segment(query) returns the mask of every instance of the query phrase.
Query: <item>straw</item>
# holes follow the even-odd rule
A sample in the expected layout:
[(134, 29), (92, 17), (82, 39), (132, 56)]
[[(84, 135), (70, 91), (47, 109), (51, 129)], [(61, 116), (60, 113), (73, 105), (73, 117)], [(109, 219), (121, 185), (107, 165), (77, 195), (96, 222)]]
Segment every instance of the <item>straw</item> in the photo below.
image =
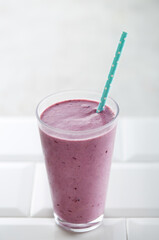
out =
[(115, 55), (114, 59), (113, 60), (113, 64), (112, 62), (111, 68), (109, 73), (108, 78), (105, 85), (102, 95), (101, 100), (99, 104), (97, 109), (97, 113), (101, 112), (102, 111), (103, 111), (106, 101), (109, 91), (112, 81), (114, 77), (115, 72), (117, 67), (118, 61), (120, 57), (125, 41), (125, 39), (127, 35), (127, 33), (125, 32), (123, 32), (120, 39)]

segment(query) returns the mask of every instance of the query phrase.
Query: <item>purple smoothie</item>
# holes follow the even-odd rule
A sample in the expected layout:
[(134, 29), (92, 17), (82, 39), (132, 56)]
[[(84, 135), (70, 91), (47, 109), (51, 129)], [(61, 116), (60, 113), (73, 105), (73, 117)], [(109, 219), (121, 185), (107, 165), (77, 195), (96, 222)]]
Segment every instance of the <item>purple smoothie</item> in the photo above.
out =
[(95, 134), (91, 136), (79, 139), (78, 139), (73, 136), (71, 131), (84, 133), (87, 130), (94, 130), (103, 126), (110, 122), (116, 116), (108, 106), (100, 113), (96, 113), (98, 102), (87, 100), (69, 100), (63, 102), (57, 103), (46, 109), (41, 115), (41, 120), (46, 124), (51, 127), (66, 131), (66, 130), (70, 131), (70, 138), (65, 138), (59, 137), (40, 129), (40, 133), (49, 181), (54, 209), (56, 215), (67, 222), (74, 223), (86, 223), (96, 219), (104, 213), (105, 200), (113, 150), (116, 127), (115, 125), (109, 129), (100, 131), (100, 134)]

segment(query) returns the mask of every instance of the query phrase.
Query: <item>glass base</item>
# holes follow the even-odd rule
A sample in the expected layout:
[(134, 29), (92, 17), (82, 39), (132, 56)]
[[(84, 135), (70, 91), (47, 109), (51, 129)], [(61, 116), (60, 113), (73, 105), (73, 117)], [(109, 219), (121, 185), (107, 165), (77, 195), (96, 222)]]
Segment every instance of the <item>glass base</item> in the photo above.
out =
[(61, 219), (54, 213), (55, 221), (57, 224), (66, 230), (74, 232), (82, 232), (80, 233), (90, 231), (100, 226), (102, 222), (103, 218), (103, 215), (100, 216), (96, 219), (90, 222), (86, 223), (73, 223), (67, 222)]

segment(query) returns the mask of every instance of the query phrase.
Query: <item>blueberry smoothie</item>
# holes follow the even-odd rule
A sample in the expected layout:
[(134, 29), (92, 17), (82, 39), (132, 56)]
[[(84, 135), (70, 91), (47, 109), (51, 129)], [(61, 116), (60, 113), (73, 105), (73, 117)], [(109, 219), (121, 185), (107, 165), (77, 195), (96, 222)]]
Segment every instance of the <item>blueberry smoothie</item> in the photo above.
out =
[[(54, 209), (55, 214), (61, 219), (70, 223), (87, 223), (96, 219), (104, 213), (105, 202), (112, 156), (113, 150), (116, 127), (116, 123), (107, 128), (103, 127), (107, 125), (115, 118), (115, 114), (110, 108), (106, 106), (101, 113), (96, 113), (98, 102), (92, 100), (76, 99), (74, 100), (68, 100), (56, 103), (50, 106), (43, 111), (40, 117), (45, 126), (44, 128), (40, 127), (40, 134), (49, 181)], [(51, 128), (61, 131), (59, 135), (51, 133)], [(61, 133), (66, 131), (69, 135), (65, 136)], [(45, 127), (49, 129), (46, 132)], [(77, 136), (79, 132), (81, 136)]]

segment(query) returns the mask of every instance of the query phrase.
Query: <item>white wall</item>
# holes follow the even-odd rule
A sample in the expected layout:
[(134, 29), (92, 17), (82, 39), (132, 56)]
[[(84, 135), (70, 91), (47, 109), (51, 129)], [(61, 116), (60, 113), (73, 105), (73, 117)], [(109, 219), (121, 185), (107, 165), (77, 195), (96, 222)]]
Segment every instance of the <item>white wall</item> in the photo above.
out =
[(121, 32), (124, 30), (128, 32), (128, 36), (112, 86), (111, 95), (117, 100), (120, 105), (122, 116), (126, 115), (159, 116), (159, 4), (159, 0), (46, 0), (0, 0), (0, 115), (33, 115), (35, 110), (36, 105), (41, 98), (53, 92), (68, 89), (89, 89), (101, 92), (103, 88), (114, 54)]

